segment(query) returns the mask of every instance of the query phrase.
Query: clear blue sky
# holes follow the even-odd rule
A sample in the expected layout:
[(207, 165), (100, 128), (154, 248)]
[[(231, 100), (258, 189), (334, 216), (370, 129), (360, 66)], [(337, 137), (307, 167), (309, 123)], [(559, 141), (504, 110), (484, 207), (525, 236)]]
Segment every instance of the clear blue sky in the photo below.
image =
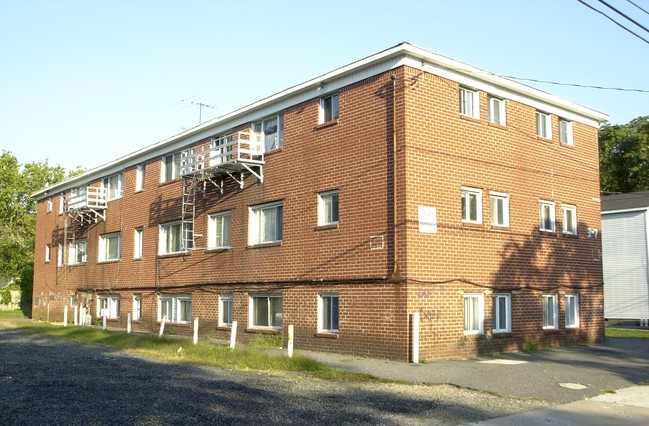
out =
[[(260, 1), (174, 0), (116, 0), (104, 1), (72, 0), (0, 0), (0, 149), (11, 150), (21, 163), (44, 161), (70, 169), (78, 167), (93, 168), (199, 124), (199, 108), (181, 100), (188, 99), (217, 107), (203, 109), (203, 120), (213, 118), (404, 41), (501, 75), (570, 83), (649, 90), (649, 45), (574, 0), (343, 0)], [(612, 123), (621, 124), (649, 113), (649, 93), (609, 91), (532, 83), (525, 83), (610, 115)], [(649, 15), (625, 0), (606, 0), (648, 27)], [(649, 40), (649, 33), (617, 17), (629, 27)], [(584, 0), (612, 15), (598, 0)], [(633, 0), (648, 11), (649, 0)]]

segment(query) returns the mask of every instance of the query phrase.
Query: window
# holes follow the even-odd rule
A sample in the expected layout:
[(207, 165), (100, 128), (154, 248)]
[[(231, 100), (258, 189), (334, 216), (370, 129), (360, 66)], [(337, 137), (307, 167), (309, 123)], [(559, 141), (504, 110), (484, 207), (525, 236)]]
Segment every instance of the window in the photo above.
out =
[(506, 126), (506, 118), (505, 101), (502, 99), (490, 96), (489, 99), (489, 121), (502, 126)]
[(253, 327), (257, 327), (282, 328), (282, 295), (255, 295), (250, 298), (251, 303), (250, 318), (249, 320)]
[(175, 223), (161, 224), (160, 226), (159, 243), (159, 254), (168, 254), (185, 252), (193, 248), (193, 224), (186, 222), (173, 222)]
[(318, 332), (339, 332), (339, 298), (338, 294), (333, 293), (331, 294), (323, 294), (319, 295), (318, 304)]
[(63, 266), (63, 244), (58, 244), (57, 247), (57, 266), (59, 267)]
[(144, 188), (145, 176), (145, 163), (139, 163), (141, 164), (137, 164), (136, 169), (135, 190), (137, 192), (142, 191)]
[(556, 294), (543, 294), (543, 329), (554, 329), (558, 328), (558, 299)]
[(45, 262), (50, 262), (51, 256), (51, 246), (50, 244), (46, 244), (45, 249)]
[(493, 333), (502, 333), (511, 332), (511, 298), (509, 294), (494, 294), (492, 298), (492, 313)]
[(577, 235), (576, 209), (576, 207), (571, 205), (564, 204), (562, 205), (563, 219), (563, 233), (570, 235)]
[(134, 256), (133, 254), (134, 259), (141, 259), (143, 255), (143, 228), (136, 228), (134, 231)]
[(579, 327), (579, 309), (578, 294), (566, 294), (565, 299), (565, 308), (566, 310), (565, 315), (565, 324), (566, 328), (575, 328)]
[(465, 116), (476, 118), (479, 118), (479, 95), (477, 91), (462, 87), (460, 87), (460, 113)]
[(544, 231), (553, 232), (555, 231), (555, 203), (548, 201), (540, 201), (539, 205), (540, 211), (540, 230)]
[(472, 223), (482, 223), (482, 214), (481, 210), (482, 202), (482, 192), (478, 189), (462, 187), (461, 189), (462, 209), (462, 221)]
[(69, 246), (69, 256), (68, 263), (71, 265), (79, 264), (87, 262), (87, 240), (85, 239), (80, 240), (70, 241)]
[(161, 182), (167, 182), (171, 181), (180, 177), (181, 160), (181, 152), (170, 154), (162, 157), (162, 165)]
[(52, 211), (53, 205), (53, 201), (52, 197), (48, 197), (47, 202), (47, 213), (50, 213)]
[(272, 203), (250, 208), (249, 233), (249, 244), (251, 245), (263, 243), (281, 241), (282, 237), (283, 203)]
[(490, 192), (491, 218), (491, 224), (496, 226), (509, 227), (509, 195), (504, 193)]
[(60, 215), (64, 213), (65, 200), (65, 196), (64, 194), (60, 194), (59, 197), (59, 203), (58, 214)]
[(218, 322), (219, 326), (232, 326), (232, 313), (233, 299), (232, 294), (224, 294), (219, 296), (219, 320)]
[(318, 194), (318, 225), (322, 226), (332, 224), (337, 224), (339, 220), (338, 211), (338, 204), (339, 196), (338, 191), (331, 191)]
[(484, 298), (483, 294), (464, 294), (464, 334), (479, 334), (483, 333), (484, 311)]
[(320, 101), (320, 113), (319, 122), (320, 124), (328, 122), (334, 120), (338, 119), (339, 115), (339, 98), (338, 94), (334, 94), (329, 96), (321, 98)]
[(98, 260), (99, 262), (119, 260), (121, 251), (121, 233), (115, 233), (113, 234), (103, 235), (99, 236)]
[(209, 216), (208, 229), (208, 249), (229, 248), (230, 246), (231, 222), (231, 212), (226, 212)]
[(167, 321), (174, 323), (190, 323), (192, 319), (191, 312), (191, 307), (192, 303), (191, 296), (187, 295), (160, 295), (158, 303), (158, 321), (162, 321), (162, 318), (166, 316)]
[(278, 115), (253, 123), (253, 132), (263, 134), (264, 140), (265, 151), (270, 151), (279, 148), (283, 145), (283, 115)]
[(552, 139), (551, 122), (551, 118), (549, 114), (543, 112), (537, 111), (536, 114), (537, 136), (548, 139)]
[(117, 174), (104, 178), (102, 183), (105, 190), (106, 190), (107, 200), (108, 201), (118, 198), (121, 198), (123, 194), (123, 173), (117, 173)]
[(560, 122), (560, 142), (563, 144), (572, 146), (574, 144), (573, 139), (573, 123), (570, 121), (561, 118)]
[(110, 319), (115, 319), (119, 318), (120, 314), (120, 298), (117, 296), (99, 296), (98, 299), (97, 312), (97, 316), (101, 318), (105, 316)]
[(140, 295), (134, 295), (133, 298), (132, 320), (137, 321), (142, 319), (142, 296)]

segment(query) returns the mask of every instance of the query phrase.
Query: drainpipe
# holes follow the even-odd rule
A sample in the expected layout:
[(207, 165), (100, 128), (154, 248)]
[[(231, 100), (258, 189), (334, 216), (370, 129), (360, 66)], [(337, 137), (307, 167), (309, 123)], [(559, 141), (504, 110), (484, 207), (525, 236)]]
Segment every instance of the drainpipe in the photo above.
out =
[(392, 99), (393, 133), (392, 137), (393, 141), (393, 174), (392, 178), (393, 188), (393, 222), (392, 220), (393, 236), (394, 264), (392, 276), (392, 280), (398, 280), (400, 275), (399, 264), (397, 234), (397, 155), (397, 120), (396, 97), (398, 85), (396, 74), (391, 74), (393, 93)]

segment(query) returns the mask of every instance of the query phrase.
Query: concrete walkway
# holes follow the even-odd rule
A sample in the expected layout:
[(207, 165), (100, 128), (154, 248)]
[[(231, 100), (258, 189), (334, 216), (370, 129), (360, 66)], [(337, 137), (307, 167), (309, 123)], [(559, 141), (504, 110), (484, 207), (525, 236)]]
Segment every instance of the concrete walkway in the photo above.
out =
[(605, 343), (586, 347), (577, 347), (506, 354), (469, 360), (439, 361), (417, 365), (398, 362), (308, 351), (299, 352), (339, 369), (370, 374), (387, 379), (400, 380), (416, 383), (447, 384), (493, 393), (508, 397), (541, 399), (557, 405), (553, 408), (482, 422), (487, 425), (503, 424), (510, 425), (524, 424), (563, 425), (649, 425), (649, 385), (649, 371), (649, 339), (631, 339), (609, 338)]

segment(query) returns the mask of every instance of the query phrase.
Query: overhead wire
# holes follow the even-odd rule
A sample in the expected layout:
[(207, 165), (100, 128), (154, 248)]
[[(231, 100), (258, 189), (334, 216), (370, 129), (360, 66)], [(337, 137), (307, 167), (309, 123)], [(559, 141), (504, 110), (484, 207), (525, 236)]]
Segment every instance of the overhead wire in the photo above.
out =
[(621, 28), (642, 40), (646, 43), (649, 44), (649, 40), (641, 36), (628, 28), (603, 12), (595, 8), (583, 0), (577, 0), (578, 2), (592, 10), (600, 14), (613, 22)]
[(627, 0), (627, 2), (631, 3), (631, 4), (644, 12), (649, 15), (649, 11), (646, 10), (632, 1), (631, 0)]
[(628, 16), (627, 15), (616, 8), (607, 3), (606, 1), (602, 0), (598, 0), (598, 1), (617, 13), (644, 30), (649, 33), (649, 29), (632, 18)]

